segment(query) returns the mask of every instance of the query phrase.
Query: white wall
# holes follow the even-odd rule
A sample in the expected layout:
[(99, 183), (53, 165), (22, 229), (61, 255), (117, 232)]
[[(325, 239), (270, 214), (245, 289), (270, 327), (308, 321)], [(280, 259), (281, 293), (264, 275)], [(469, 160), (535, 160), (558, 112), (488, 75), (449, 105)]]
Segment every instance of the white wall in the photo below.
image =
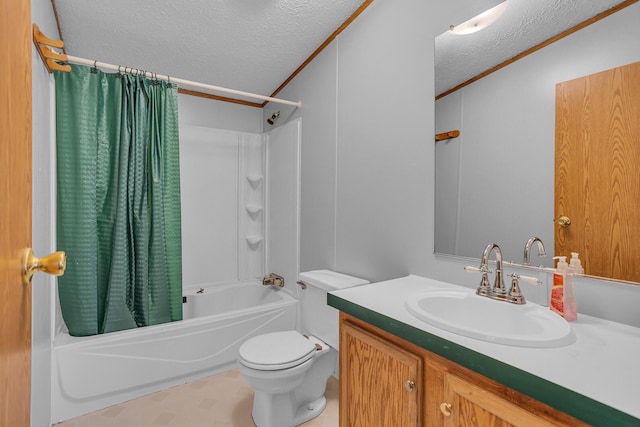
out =
[(199, 126), (211, 128), (231, 130), (253, 133), (263, 133), (262, 125), (263, 121), (262, 116), (262, 109), (243, 105), (213, 100), (207, 98), (197, 97), (189, 95), (179, 94), (178, 100), (179, 118), (180, 127), (187, 126)]
[(263, 110), (266, 117), (277, 109), (281, 110), (281, 121), (300, 116), (304, 117), (302, 155), (301, 269), (329, 268), (376, 281), (413, 273), (429, 273), (428, 264), (433, 252), (433, 48), (435, 35), (445, 31), (450, 24), (463, 21), (496, 3), (471, 1), (427, 2), (416, 0), (376, 0), (278, 95), (283, 98), (302, 101), (303, 107), (297, 111), (270, 104)]
[(269, 103), (264, 109), (264, 115), (269, 118), (275, 110), (280, 110), (281, 114), (276, 126), (286, 123), (288, 119), (304, 116), (302, 128), (301, 166), (301, 198), (300, 271), (324, 268), (335, 269), (335, 232), (336, 214), (335, 209), (336, 187), (336, 84), (337, 44), (332, 43), (306, 67), (301, 77), (293, 80), (285, 89), (281, 97), (295, 101), (304, 99), (303, 108), (299, 110)]
[[(471, 287), (477, 286), (478, 278), (464, 273), (463, 267), (472, 261), (434, 255), (434, 136), (433, 39), (452, 23), (461, 22), (488, 8), (490, 4), (468, 0), (441, 2), (426, 2), (418, 0), (376, 0), (305, 69), (278, 95), (284, 99), (301, 100), (304, 106), (299, 110), (269, 104), (263, 111), (264, 118), (281, 109), (280, 124), (294, 117), (304, 117), (302, 149), (301, 270), (328, 268), (377, 281), (413, 273)], [(640, 303), (640, 291), (638, 287), (599, 281), (580, 280), (576, 284), (580, 311), (640, 326), (637, 307)], [(523, 286), (525, 293), (542, 302), (546, 299), (544, 288), (532, 289)], [(554, 116), (552, 109), (537, 113)]]

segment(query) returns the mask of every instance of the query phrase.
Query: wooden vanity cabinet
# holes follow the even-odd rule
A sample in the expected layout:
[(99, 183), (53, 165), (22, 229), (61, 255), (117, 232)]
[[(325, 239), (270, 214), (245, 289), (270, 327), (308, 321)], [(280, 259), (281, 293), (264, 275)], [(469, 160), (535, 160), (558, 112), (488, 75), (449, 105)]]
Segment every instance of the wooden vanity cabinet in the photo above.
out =
[(340, 397), (340, 427), (371, 427), (502, 426), (586, 426), (582, 422), (512, 389), (342, 312), (340, 318)]
[(340, 379), (339, 383), (340, 409), (340, 426), (369, 427), (377, 426), (416, 427), (420, 426), (420, 413), (422, 398), (423, 382), (422, 358), (348, 321), (343, 321), (341, 325), (340, 346)]

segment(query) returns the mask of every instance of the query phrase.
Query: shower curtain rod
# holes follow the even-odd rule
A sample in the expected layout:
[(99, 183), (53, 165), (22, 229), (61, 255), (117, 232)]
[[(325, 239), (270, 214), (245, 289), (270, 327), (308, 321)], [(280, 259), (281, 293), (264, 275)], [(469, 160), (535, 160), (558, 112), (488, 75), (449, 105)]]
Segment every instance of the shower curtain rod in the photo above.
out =
[(178, 78), (129, 67), (125, 67), (73, 56), (67, 55), (67, 63), (72, 63), (102, 68), (115, 71), (126, 72), (142, 75), (145, 77), (162, 80), (181, 85), (231, 94), (271, 102), (293, 106), (297, 108), (301, 108), (301, 102), (296, 102), (232, 89)]
[(61, 63), (72, 63), (100, 68), (114, 71), (125, 72), (129, 72), (151, 78), (196, 88), (214, 91), (276, 103), (293, 106), (300, 109), (302, 105), (301, 101), (296, 102), (237, 90), (193, 81), (155, 73), (139, 69), (110, 64), (92, 60), (59, 53), (52, 50), (51, 47), (62, 49), (63, 45), (62, 41), (49, 39), (41, 32), (36, 24), (33, 24), (33, 35), (34, 41), (43, 60), (49, 70), (54, 69), (62, 71), (69, 71), (70, 67), (59, 64)]

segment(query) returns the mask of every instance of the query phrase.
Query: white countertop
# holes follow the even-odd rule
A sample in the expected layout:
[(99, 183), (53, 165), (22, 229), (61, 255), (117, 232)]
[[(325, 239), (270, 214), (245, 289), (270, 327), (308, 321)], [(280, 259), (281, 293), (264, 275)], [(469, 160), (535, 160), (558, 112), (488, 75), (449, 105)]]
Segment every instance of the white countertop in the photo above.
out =
[(492, 343), (466, 337), (443, 330), (417, 319), (407, 311), (404, 305), (407, 297), (433, 288), (458, 286), (435, 280), (412, 275), (403, 278), (332, 292), (336, 296), (349, 302), (419, 329), (522, 370), (640, 419), (640, 340), (640, 328), (633, 327), (581, 314), (571, 326), (577, 337), (576, 343), (558, 348), (538, 348), (516, 347)]

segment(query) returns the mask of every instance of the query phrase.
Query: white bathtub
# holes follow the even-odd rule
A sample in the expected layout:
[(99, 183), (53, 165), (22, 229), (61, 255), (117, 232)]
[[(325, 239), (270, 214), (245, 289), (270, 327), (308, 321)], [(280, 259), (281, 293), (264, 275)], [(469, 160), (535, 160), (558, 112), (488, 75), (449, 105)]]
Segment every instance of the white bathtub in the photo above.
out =
[(298, 301), (284, 292), (253, 282), (210, 287), (199, 293), (195, 291), (187, 295), (183, 308), (185, 320), (165, 324), (89, 337), (72, 337), (66, 334), (56, 338), (53, 350), (53, 382), (52, 423), (65, 420), (169, 387), (229, 369), (235, 365), (238, 348), (247, 338), (266, 332), (294, 329)]

